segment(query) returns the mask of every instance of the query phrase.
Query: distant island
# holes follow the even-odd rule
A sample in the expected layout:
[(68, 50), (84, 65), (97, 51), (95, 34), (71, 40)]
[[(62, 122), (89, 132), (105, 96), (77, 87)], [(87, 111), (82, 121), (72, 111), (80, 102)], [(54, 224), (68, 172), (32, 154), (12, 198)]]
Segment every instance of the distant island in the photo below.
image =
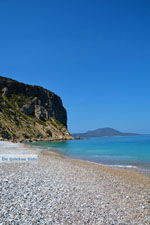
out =
[(105, 128), (99, 128), (94, 130), (90, 130), (84, 133), (77, 133), (71, 134), (76, 138), (78, 137), (83, 138), (99, 137), (106, 137), (121, 136), (136, 136), (140, 134), (134, 133), (124, 133), (112, 128), (107, 127)]

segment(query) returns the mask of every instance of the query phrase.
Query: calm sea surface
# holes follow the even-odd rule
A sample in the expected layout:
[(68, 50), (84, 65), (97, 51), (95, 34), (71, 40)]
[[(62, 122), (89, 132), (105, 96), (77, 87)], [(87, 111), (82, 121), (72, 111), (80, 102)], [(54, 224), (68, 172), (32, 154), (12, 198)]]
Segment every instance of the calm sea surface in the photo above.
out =
[(143, 136), (117, 137), (93, 138), (80, 140), (76, 140), (59, 142), (47, 142), (45, 141), (32, 143), (32, 145), (41, 147), (42, 148), (52, 150), (69, 157), (96, 162), (97, 163), (108, 165), (119, 167), (125, 167), (141, 169), (150, 172), (150, 135), (145, 135), (147, 136), (141, 135)]

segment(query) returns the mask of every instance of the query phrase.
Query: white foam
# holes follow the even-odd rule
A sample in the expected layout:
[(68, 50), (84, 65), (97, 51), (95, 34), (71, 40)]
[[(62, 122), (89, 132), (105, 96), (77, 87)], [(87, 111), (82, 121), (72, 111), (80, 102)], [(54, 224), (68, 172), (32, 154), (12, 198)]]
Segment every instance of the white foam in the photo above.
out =
[(130, 165), (107, 165), (113, 167), (126, 168), (138, 168), (136, 166)]

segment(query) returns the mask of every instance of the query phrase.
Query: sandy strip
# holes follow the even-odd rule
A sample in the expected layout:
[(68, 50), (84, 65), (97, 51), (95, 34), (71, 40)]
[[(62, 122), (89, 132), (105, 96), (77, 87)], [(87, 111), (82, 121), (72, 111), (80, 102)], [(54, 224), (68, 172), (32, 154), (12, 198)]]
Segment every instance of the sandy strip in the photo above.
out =
[(100, 224), (131, 225), (149, 225), (150, 217), (150, 178), (142, 174), (132, 170), (126, 169), (113, 168), (79, 160), (69, 159), (49, 151), (42, 151), (39, 149), (31, 148), (22, 144), (14, 144), (6, 142), (0, 142), (0, 154), (4, 153), (27, 154), (37, 154), (38, 160), (34, 162), (0, 162), (1, 184), (1, 206), (0, 224), (19, 224), (23, 225), (36, 224), (62, 224), (66, 225), (71, 224), (85, 224), (96, 225)]

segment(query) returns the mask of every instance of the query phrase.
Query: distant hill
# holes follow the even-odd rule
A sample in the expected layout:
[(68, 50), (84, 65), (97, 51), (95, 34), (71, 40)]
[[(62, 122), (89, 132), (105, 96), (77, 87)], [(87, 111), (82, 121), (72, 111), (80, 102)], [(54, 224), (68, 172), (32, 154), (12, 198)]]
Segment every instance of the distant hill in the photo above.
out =
[(121, 136), (135, 136), (140, 134), (132, 133), (124, 133), (119, 131), (112, 128), (101, 128), (94, 130), (90, 130), (84, 133), (79, 133), (71, 134), (75, 137), (87, 138), (94, 137), (106, 137)]

